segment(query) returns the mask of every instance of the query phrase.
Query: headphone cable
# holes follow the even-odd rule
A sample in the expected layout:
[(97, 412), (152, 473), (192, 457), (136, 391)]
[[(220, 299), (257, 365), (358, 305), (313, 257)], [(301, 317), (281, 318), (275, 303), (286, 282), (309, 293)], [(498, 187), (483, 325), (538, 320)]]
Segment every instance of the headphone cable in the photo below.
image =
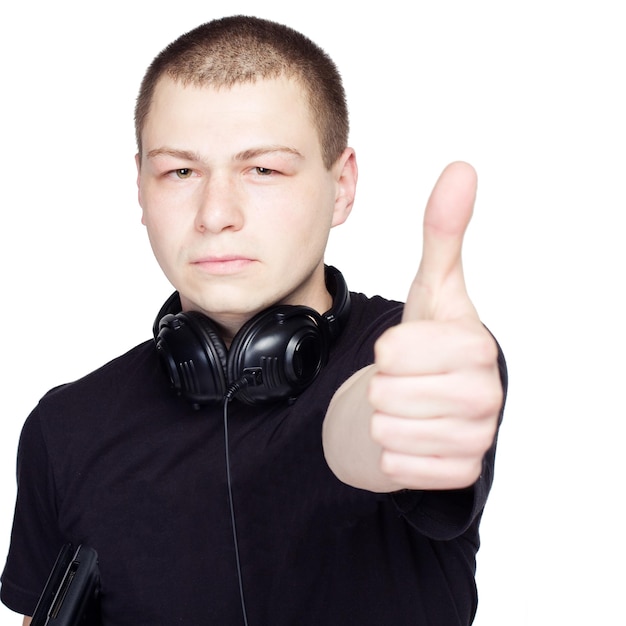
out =
[(235, 554), (241, 607), (244, 625), (248, 626), (248, 622), (244, 596), (242, 570), (241, 565), (239, 551), (234, 508), (232, 484), (229, 447), (228, 420), (228, 406), (229, 402), (239, 390), (239, 386), (233, 390), (234, 383), (228, 391), (224, 398), (223, 411), (226, 471), (228, 495)]

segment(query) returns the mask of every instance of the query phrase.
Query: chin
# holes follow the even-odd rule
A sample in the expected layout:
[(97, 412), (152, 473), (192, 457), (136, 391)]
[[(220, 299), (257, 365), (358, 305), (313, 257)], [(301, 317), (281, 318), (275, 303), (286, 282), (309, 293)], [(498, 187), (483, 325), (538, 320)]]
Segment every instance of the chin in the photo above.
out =
[(195, 297), (189, 298), (181, 296), (181, 300), (184, 310), (195, 310), (219, 321), (223, 319), (233, 320), (238, 319), (246, 320), (271, 305), (271, 299), (265, 300), (256, 296), (253, 300), (250, 296), (250, 289), (235, 293), (228, 293), (225, 288), (209, 291), (205, 291)]

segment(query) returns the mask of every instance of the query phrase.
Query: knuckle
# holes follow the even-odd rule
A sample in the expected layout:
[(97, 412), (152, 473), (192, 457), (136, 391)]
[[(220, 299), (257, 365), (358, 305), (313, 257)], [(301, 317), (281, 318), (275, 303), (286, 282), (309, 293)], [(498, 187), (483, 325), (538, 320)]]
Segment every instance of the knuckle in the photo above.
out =
[(386, 371), (393, 366), (398, 347), (402, 348), (402, 345), (398, 346), (401, 340), (402, 332), (401, 325), (389, 327), (376, 341), (374, 345), (374, 357), (377, 364), (382, 371)]
[(481, 373), (475, 384), (472, 388), (470, 395), (465, 400), (470, 413), (477, 418), (488, 418), (498, 415), (502, 404), (503, 396), (502, 388), (497, 373), (490, 371)]
[(475, 422), (470, 432), (458, 449), (461, 454), (469, 455), (467, 459), (472, 459), (476, 462), (481, 462), (484, 454), (492, 445), (495, 435), (496, 428), (494, 423), (490, 420), (482, 420), (479, 422)]
[(398, 463), (397, 456), (384, 450), (383, 450), (380, 456), (379, 465), (380, 471), (389, 478), (397, 478), (398, 474)]
[(497, 365), (498, 350), (495, 341), (491, 335), (486, 330), (475, 335), (474, 338), (471, 349), (475, 359), (480, 364), (484, 366)]
[(466, 458), (456, 465), (450, 477), (455, 487), (460, 489), (472, 486), (480, 477), (482, 470), (482, 459), (470, 458)]
[(388, 412), (393, 410), (395, 396), (393, 391), (394, 389), (394, 378), (385, 374), (377, 373), (369, 380), (366, 391), (366, 398), (371, 407), (376, 411)]
[(386, 331), (375, 341), (374, 346), (374, 359), (377, 364), (381, 367), (384, 361), (386, 353), (387, 347), (387, 335), (389, 331)]

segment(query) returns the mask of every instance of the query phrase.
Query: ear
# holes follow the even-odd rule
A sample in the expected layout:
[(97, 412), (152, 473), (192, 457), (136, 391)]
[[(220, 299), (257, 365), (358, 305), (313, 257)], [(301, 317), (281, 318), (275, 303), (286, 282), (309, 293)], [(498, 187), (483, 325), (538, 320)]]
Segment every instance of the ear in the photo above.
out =
[(337, 188), (332, 224), (333, 227), (342, 224), (348, 217), (354, 203), (358, 174), (358, 170), (355, 151), (348, 147), (343, 152), (332, 168), (336, 180)]
[[(143, 210), (143, 203), (141, 189), (141, 156), (138, 152), (135, 156), (135, 161), (137, 169), (137, 177), (136, 181), (138, 190), (138, 203)], [(145, 225), (144, 215), (142, 210), (141, 224)]]

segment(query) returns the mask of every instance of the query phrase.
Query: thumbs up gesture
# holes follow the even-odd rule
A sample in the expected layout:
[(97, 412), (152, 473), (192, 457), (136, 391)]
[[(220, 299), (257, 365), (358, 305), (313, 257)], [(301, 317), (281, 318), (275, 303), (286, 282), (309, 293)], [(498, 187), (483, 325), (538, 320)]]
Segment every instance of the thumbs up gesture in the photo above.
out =
[(423, 251), (420, 265), (409, 292), (401, 324), (387, 330), (375, 344), (375, 364), (351, 377), (338, 391), (330, 406), (324, 426), (324, 448), (329, 465), (340, 479), (354, 486), (380, 491), (403, 489), (453, 489), (471, 486), (481, 474), (483, 456), (493, 443), (503, 394), (498, 368), (496, 342), (482, 324), (466, 291), (461, 258), (463, 238), (472, 214), (476, 192), (476, 173), (470, 165), (459, 162), (448, 165), (437, 182), (425, 209)]
[(467, 487), (480, 476), (483, 456), (493, 442), (502, 400), (502, 391), (497, 364), (497, 348), (494, 340), (482, 324), (466, 291), (461, 258), (463, 238), (472, 214), (476, 192), (476, 175), (472, 167), (464, 163), (453, 163), (444, 170), (434, 188), (425, 210), (423, 251), (420, 265), (408, 295), (401, 324), (388, 330), (378, 341), (375, 348), (375, 374), (369, 382), (368, 399), (374, 411), (371, 420), (371, 438), (381, 447), (380, 468), (393, 482), (406, 488), (445, 489)]

